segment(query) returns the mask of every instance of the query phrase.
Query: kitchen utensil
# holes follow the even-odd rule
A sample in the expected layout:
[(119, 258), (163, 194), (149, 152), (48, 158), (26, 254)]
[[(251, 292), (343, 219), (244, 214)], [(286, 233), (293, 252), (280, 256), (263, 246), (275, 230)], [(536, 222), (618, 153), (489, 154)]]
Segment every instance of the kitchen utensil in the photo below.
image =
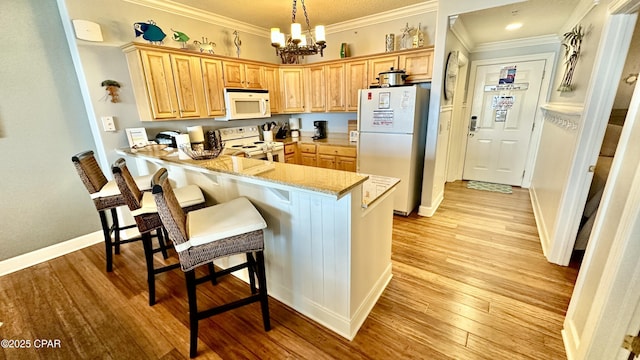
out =
[(404, 70), (395, 70), (392, 66), (389, 71), (379, 73), (378, 81), (380, 87), (399, 86), (405, 84), (405, 80), (408, 76)]

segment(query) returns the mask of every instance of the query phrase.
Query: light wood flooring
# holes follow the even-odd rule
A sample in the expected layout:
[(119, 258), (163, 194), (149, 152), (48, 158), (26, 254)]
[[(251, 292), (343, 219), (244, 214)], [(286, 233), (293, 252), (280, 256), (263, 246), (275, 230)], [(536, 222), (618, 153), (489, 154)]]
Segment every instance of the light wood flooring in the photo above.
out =
[[(444, 201), (433, 218), (395, 216), (393, 238), (393, 278), (354, 340), (349, 342), (271, 298), (272, 331), (263, 332), (258, 303), (200, 321), (199, 359), (565, 359), (560, 330), (577, 274), (577, 265), (562, 267), (547, 263), (541, 250), (527, 190), (518, 188), (511, 195), (467, 189), (464, 182), (447, 183)], [(123, 246), (122, 253), (114, 257), (114, 273), (105, 273), (103, 245), (96, 245), (0, 278), (0, 338), (32, 340), (30, 349), (0, 349), (0, 359), (187, 359), (189, 335), (186, 294), (183, 273), (178, 270), (158, 276), (156, 306), (148, 307), (142, 244), (134, 243)], [(199, 302), (212, 304), (246, 291), (246, 285), (234, 277), (225, 277), (218, 285), (200, 289)], [(60, 340), (61, 348), (34, 349), (34, 339)]]

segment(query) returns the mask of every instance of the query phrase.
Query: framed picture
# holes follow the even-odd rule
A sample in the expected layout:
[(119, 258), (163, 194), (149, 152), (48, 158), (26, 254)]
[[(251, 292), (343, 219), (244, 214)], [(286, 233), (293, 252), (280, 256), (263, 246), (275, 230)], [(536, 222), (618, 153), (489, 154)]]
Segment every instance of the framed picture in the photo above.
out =
[(127, 128), (126, 131), (127, 137), (129, 144), (130, 148), (139, 147), (147, 146), (149, 142), (145, 128)]

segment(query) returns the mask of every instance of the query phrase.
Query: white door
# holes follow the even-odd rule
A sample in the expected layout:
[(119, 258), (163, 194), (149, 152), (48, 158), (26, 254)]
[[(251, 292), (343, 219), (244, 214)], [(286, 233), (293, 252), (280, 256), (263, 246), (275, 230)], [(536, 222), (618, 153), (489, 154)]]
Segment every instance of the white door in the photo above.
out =
[(462, 179), (475, 180), (520, 186), (522, 182), (528, 154), (530, 141), (538, 104), (546, 60), (538, 60), (477, 66), (471, 108), (471, 117)]

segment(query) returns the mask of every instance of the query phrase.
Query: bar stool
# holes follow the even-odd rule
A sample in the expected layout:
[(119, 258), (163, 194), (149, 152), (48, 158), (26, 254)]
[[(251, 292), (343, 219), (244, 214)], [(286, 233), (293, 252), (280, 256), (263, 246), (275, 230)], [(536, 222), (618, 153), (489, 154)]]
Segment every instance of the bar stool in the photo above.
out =
[[(162, 251), (165, 259), (167, 258), (164, 245), (162, 223), (158, 213), (153, 195), (149, 192), (140, 191), (123, 158), (118, 158), (112, 166), (112, 170), (116, 184), (134, 218), (138, 230), (141, 234), (147, 268), (147, 277), (149, 296), (149, 306), (155, 305), (155, 275), (178, 268), (178, 263), (155, 268), (153, 254)], [(205, 198), (200, 188), (194, 184), (175, 189), (176, 196), (180, 207), (187, 212), (200, 209), (205, 207)], [(152, 243), (153, 234), (154, 230), (160, 242), (160, 247), (154, 249)]]
[[(197, 356), (198, 321), (220, 313), (259, 301), (261, 305), (263, 323), (265, 331), (270, 331), (270, 323), (265, 268), (263, 251), (264, 247), (264, 238), (263, 231), (267, 226), (265, 221), (249, 200), (243, 197), (195, 211), (186, 214), (180, 207), (175, 194), (168, 181), (166, 169), (161, 168), (152, 177), (152, 190), (160, 217), (178, 254), (181, 268), (185, 273), (189, 307), (190, 335), (190, 358)], [(251, 296), (219, 306), (198, 311), (195, 286), (247, 267), (249, 273)], [(242, 253), (246, 254), (247, 262), (198, 278), (195, 274), (195, 268), (212, 263), (214, 259)], [(257, 274), (259, 293), (256, 288), (255, 278)], [(256, 257), (252, 257), (255, 251)]]
[[(125, 240), (121, 240), (120, 231), (135, 227), (135, 225), (124, 226), (120, 226), (116, 209), (121, 206), (126, 206), (125, 202), (115, 182), (108, 180), (99, 166), (94, 156), (94, 152), (89, 150), (77, 154), (72, 157), (72, 161), (82, 181), (89, 193), (99, 214), (105, 243), (106, 263), (106, 271), (111, 272), (113, 268), (113, 253), (115, 249), (115, 254), (120, 254), (120, 244), (127, 243), (140, 240), (140, 237)], [(151, 189), (151, 175), (147, 175), (133, 178), (140, 189), (147, 191)], [(112, 223), (110, 226), (106, 213), (110, 209)]]

